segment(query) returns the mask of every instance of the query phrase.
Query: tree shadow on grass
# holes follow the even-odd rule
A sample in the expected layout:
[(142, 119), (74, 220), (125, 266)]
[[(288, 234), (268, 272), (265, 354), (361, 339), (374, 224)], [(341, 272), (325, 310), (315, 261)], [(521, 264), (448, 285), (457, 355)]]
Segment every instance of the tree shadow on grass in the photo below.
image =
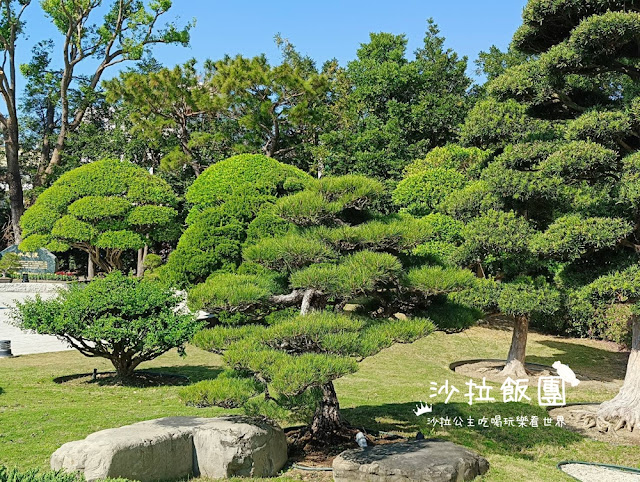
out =
[(527, 355), (526, 361), (546, 365), (551, 365), (558, 360), (568, 365), (577, 373), (586, 377), (591, 380), (605, 382), (624, 379), (629, 356), (629, 352), (613, 352), (585, 345), (564, 342), (557, 340), (536, 341), (539, 344), (553, 349), (559, 353), (551, 357), (546, 357), (531, 355)]
[(128, 379), (121, 379), (117, 377), (114, 371), (98, 372), (94, 380), (93, 373), (76, 374), (54, 378), (54, 383), (77, 385), (96, 384), (100, 386), (111, 386), (116, 385), (140, 388), (164, 386), (183, 386), (203, 380), (216, 378), (222, 372), (222, 368), (215, 368), (208, 366), (200, 365), (202, 366), (176, 366), (145, 368), (135, 370), (132, 377)]
[[(533, 456), (526, 452), (538, 446), (550, 446), (563, 447), (584, 439), (581, 435), (557, 426), (554, 418), (552, 426), (544, 427), (544, 419), (550, 416), (545, 409), (534, 405), (519, 403), (496, 403), (489, 404), (475, 404), (471, 406), (465, 403), (443, 404), (434, 405), (433, 413), (418, 417), (413, 413), (416, 403), (387, 404), (376, 406), (361, 406), (342, 410), (345, 417), (352, 425), (369, 430), (392, 432), (401, 432), (413, 435), (420, 431), (427, 437), (441, 438), (473, 448), (482, 454), (488, 452), (512, 456), (533, 461)], [(527, 416), (530, 424), (532, 416), (538, 417), (538, 427), (520, 427), (516, 419), (522, 416)], [(491, 424), (490, 419), (499, 415), (502, 419), (513, 418), (515, 426), (505, 426), (499, 427)], [(434, 417), (438, 419), (448, 417), (452, 425), (444, 427), (438, 425), (434, 426), (429, 420)], [(477, 425), (478, 421), (484, 417), (490, 420), (487, 427)], [(474, 420), (474, 427), (467, 426), (469, 417)], [(456, 426), (454, 420), (461, 421), (464, 426)]]
[(204, 365), (186, 365), (182, 366), (174, 366), (158, 367), (143, 369), (145, 372), (156, 373), (173, 374), (187, 377), (190, 383), (195, 383), (203, 380), (214, 379), (223, 371), (223, 368)]

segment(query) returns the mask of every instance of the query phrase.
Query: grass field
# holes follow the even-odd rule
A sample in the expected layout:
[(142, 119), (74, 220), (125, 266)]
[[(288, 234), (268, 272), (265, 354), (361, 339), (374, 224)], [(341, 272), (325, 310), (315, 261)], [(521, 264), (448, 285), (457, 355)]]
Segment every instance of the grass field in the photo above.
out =
[[(467, 405), (465, 396), (467, 379), (450, 371), (449, 364), (457, 360), (504, 357), (508, 351), (510, 331), (498, 328), (476, 327), (462, 333), (449, 335), (439, 332), (410, 345), (396, 345), (363, 362), (358, 373), (340, 380), (336, 384), (344, 415), (355, 426), (413, 435), (420, 429), (427, 435), (445, 438), (472, 448), (489, 458), (491, 468), (484, 481), (543, 481), (572, 480), (556, 470), (556, 464), (563, 460), (580, 460), (640, 467), (639, 447), (619, 446), (592, 441), (557, 427), (523, 428), (514, 427), (466, 428), (452, 427), (435, 429), (427, 424), (427, 416), (417, 417), (411, 412), (419, 400), (429, 401), (431, 381), (442, 383), (447, 379), (461, 391), (448, 405), (439, 402), (434, 409), (435, 416), (466, 417), (535, 415), (544, 419), (546, 412), (536, 405), (520, 403), (502, 404), (498, 389), (493, 394), (499, 401), (495, 403)], [(213, 416), (229, 412), (218, 408), (199, 409), (183, 406), (178, 397), (179, 386), (140, 388), (113, 386), (58, 384), (53, 381), (54, 377), (110, 369), (110, 364), (99, 359), (87, 359), (74, 351), (53, 354), (26, 356), (0, 360), (0, 464), (22, 468), (47, 468), (50, 454), (63, 443), (82, 438), (94, 431), (159, 417), (178, 415)], [(527, 361), (549, 365), (556, 360), (569, 364), (575, 371), (603, 383), (585, 383), (567, 390), (567, 402), (598, 402), (609, 398), (616, 393), (624, 374), (626, 354), (617, 352), (610, 344), (592, 341), (567, 339), (531, 334)], [(193, 381), (215, 377), (220, 367), (220, 359), (190, 346), (183, 360), (174, 351), (141, 367), (186, 375)], [(536, 402), (536, 389), (532, 386), (527, 393)]]

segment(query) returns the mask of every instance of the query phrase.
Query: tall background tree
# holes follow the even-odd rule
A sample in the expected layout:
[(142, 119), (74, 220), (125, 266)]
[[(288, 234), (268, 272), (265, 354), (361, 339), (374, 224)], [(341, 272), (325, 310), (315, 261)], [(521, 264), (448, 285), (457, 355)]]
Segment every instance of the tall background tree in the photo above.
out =
[(322, 137), (316, 154), (331, 174), (361, 173), (383, 179), (400, 177), (403, 169), (409, 162), (425, 155), (429, 150), (455, 140), (458, 126), (463, 120), (468, 108), (467, 90), (472, 82), (466, 74), (467, 60), (444, 46), (444, 40), (434, 22), (430, 19), (423, 46), (415, 52), (415, 59), (409, 60), (406, 55), (407, 41), (405, 36), (386, 33), (371, 34), (369, 42), (361, 46), (357, 53), (357, 58), (337, 73), (332, 90), (332, 106), (333, 122)]
[(155, 71), (141, 70), (122, 73), (119, 78), (104, 83), (108, 101), (127, 112), (131, 124), (130, 135), (156, 146), (168, 143), (172, 148), (161, 160), (162, 166), (167, 170), (182, 170), (188, 167), (197, 178), (213, 157), (218, 157), (213, 152), (222, 150), (217, 144), (224, 145), (224, 139), (220, 142), (220, 135), (216, 136), (217, 114), (220, 108), (216, 93), (211, 83), (210, 62), (205, 63), (205, 72), (201, 75), (196, 71), (196, 60), (192, 60), (181, 66), (177, 66), (172, 69), (164, 68)]
[(19, 154), (20, 147), (19, 138), (19, 124), (17, 98), (17, 78), (18, 74), (16, 60), (18, 40), (24, 32), (23, 14), (32, 1), (29, 0), (3, 0), (0, 6), (0, 41), (3, 54), (3, 59), (0, 71), (0, 95), (2, 96), (5, 112), (0, 114), (0, 124), (2, 128), (4, 147), (7, 165), (7, 174), (6, 179), (8, 186), (12, 228), (15, 242), (19, 242), (21, 238), (19, 221), (24, 211), (24, 199)]
[[(155, 0), (147, 6), (140, 0), (115, 0), (109, 5), (102, 21), (96, 24), (93, 20), (103, 0), (43, 0), (41, 4), (45, 13), (52, 21), (62, 35), (62, 66), (59, 93), (61, 113), (60, 127), (48, 164), (38, 174), (34, 182), (41, 185), (61, 161), (67, 135), (79, 127), (86, 111), (95, 97), (97, 89), (105, 71), (115, 65), (131, 60), (139, 60), (149, 47), (156, 44), (188, 44), (190, 25), (181, 29), (174, 23), (158, 26), (160, 19), (172, 6), (171, 0)], [(96, 65), (90, 74), (79, 77), (75, 74), (78, 68), (89, 64)], [(70, 90), (75, 82), (79, 82), (78, 89), (80, 97), (71, 103)]]

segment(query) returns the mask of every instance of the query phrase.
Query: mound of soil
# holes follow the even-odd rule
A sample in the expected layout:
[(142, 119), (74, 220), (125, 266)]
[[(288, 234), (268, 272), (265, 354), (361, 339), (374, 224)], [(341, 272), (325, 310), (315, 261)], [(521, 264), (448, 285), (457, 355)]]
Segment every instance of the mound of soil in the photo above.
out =
[(605, 432), (600, 431), (597, 427), (587, 428), (582, 420), (580, 420), (580, 415), (585, 412), (590, 412), (595, 413), (598, 408), (598, 404), (587, 404), (583, 405), (570, 405), (563, 407), (555, 408), (549, 411), (550, 416), (555, 419), (559, 416), (563, 417), (566, 424), (566, 429), (579, 433), (586, 437), (599, 441), (610, 443), (616, 445), (640, 445), (640, 430), (629, 431), (625, 428), (615, 431), (612, 428)]
[(107, 372), (99, 373), (94, 377), (93, 373), (73, 375), (55, 378), (54, 382), (60, 384), (78, 385), (95, 384), (109, 386), (129, 386), (142, 388), (148, 387), (186, 385), (189, 383), (189, 379), (183, 375), (140, 371), (136, 371), (132, 377), (124, 380), (116, 376), (116, 372)]
[[(351, 427), (345, 428), (344, 432), (340, 434), (340, 439), (329, 445), (319, 446), (315, 445), (310, 439), (308, 431), (306, 427), (296, 427), (285, 430), (289, 447), (289, 461), (294, 464), (308, 467), (323, 468), (330, 468), (335, 457), (345, 450), (357, 448), (358, 446), (355, 440), (357, 434), (361, 429)], [(365, 433), (368, 446), (384, 445), (407, 441), (407, 438), (391, 434), (377, 434)]]
[[(499, 360), (489, 359), (487, 360), (471, 360), (452, 363), (450, 368), (457, 373), (469, 378), (476, 379), (486, 378), (487, 381), (502, 383), (508, 378), (500, 373), (505, 366), (505, 360)], [(553, 376), (557, 375), (556, 370), (551, 367), (537, 364), (526, 363), (525, 368), (528, 374), (528, 386), (537, 386), (538, 380), (541, 376)], [(583, 379), (579, 375), (578, 379)]]

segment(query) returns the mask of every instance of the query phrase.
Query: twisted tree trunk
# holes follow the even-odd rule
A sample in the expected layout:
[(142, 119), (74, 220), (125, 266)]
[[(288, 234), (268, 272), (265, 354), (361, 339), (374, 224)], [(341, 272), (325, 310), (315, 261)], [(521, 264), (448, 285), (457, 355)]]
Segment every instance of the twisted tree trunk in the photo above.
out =
[(311, 432), (315, 440), (324, 440), (329, 441), (339, 437), (344, 428), (344, 423), (340, 413), (339, 402), (332, 381), (326, 384), (321, 386), (323, 396), (315, 411), (311, 427)]
[(529, 317), (525, 315), (518, 315), (515, 318), (511, 345), (507, 359), (506, 365), (501, 372), (501, 375), (513, 378), (525, 378), (528, 376), (524, 366), (525, 360), (529, 323)]
[(640, 318), (634, 314), (632, 321), (632, 345), (625, 378), (624, 383), (618, 394), (612, 399), (601, 404), (597, 412), (597, 417), (607, 422), (608, 426), (612, 427), (615, 431), (625, 427), (630, 431), (640, 426)]

